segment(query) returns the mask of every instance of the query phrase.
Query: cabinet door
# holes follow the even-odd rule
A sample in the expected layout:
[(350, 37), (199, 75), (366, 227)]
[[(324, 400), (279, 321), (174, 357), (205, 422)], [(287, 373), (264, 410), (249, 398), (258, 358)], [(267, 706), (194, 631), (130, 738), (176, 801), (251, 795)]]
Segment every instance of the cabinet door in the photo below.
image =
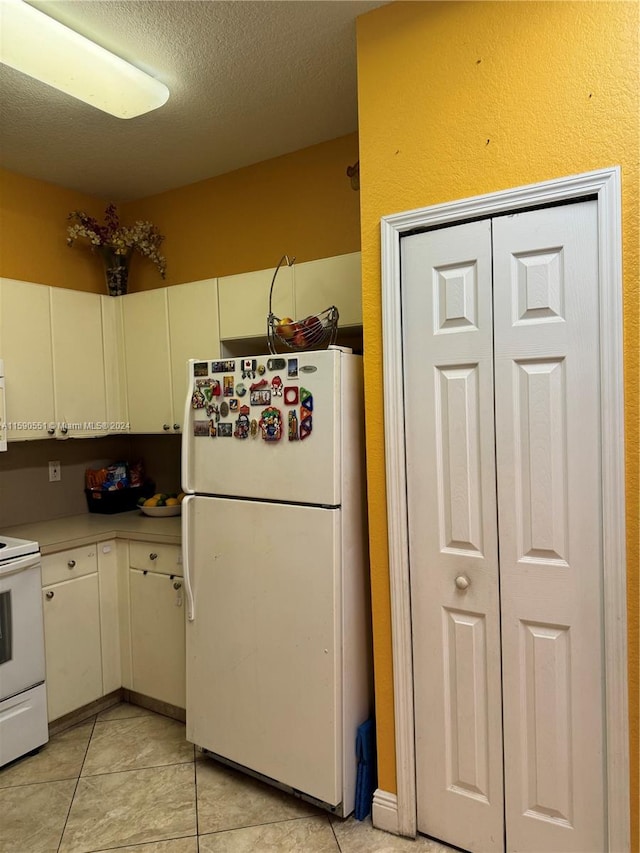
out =
[(122, 681), (120, 628), (119, 621), (118, 567), (118, 555), (115, 540), (100, 543), (97, 547), (99, 592), (101, 647), (102, 672), (103, 680), (103, 691), (105, 695), (123, 686)]
[(96, 573), (43, 588), (43, 600), (46, 660), (46, 683), (48, 702), (48, 720), (54, 720), (101, 697), (103, 693), (102, 681), (99, 599), (98, 577)]
[[(269, 310), (269, 292), (275, 268), (225, 277), (218, 279), (220, 320), (220, 340), (237, 338), (266, 337), (267, 321)], [(294, 318), (293, 281), (292, 268), (283, 265), (279, 270), (273, 290), (272, 311), (278, 318), (289, 317)]]
[(56, 435), (64, 434), (76, 437), (93, 436), (106, 432), (106, 404), (104, 360), (102, 342), (102, 315), (99, 295), (54, 287), (49, 289), (51, 302), (51, 333), (54, 373), (54, 390), (57, 427)]
[(131, 433), (162, 433), (171, 430), (172, 420), (171, 369), (170, 362), (166, 288), (126, 295), (123, 300), (124, 332), (128, 409)]
[(0, 282), (0, 352), (4, 360), (5, 380), (6, 414), (9, 426), (7, 433), (8, 440), (17, 440), (46, 438), (48, 425), (54, 422), (53, 374), (51, 344), (49, 287), (7, 279)]
[(295, 309), (296, 319), (303, 319), (310, 315), (314, 315), (333, 305), (338, 308), (340, 326), (362, 325), (361, 271), (361, 254), (358, 252), (335, 257), (331, 257), (294, 265), (293, 270), (295, 286)]
[(126, 389), (123, 314), (123, 299), (106, 296), (101, 296), (103, 349), (104, 354), (105, 370), (106, 415), (109, 426), (108, 431), (118, 434), (128, 431), (128, 414)]
[(132, 654), (132, 690), (181, 708), (185, 708), (185, 624), (182, 579), (160, 574), (130, 569), (131, 638)]
[(218, 313), (217, 279), (211, 279), (167, 288), (172, 378), (173, 408), (172, 432), (180, 431), (184, 416), (187, 390), (187, 362), (189, 358), (219, 358), (220, 348)]

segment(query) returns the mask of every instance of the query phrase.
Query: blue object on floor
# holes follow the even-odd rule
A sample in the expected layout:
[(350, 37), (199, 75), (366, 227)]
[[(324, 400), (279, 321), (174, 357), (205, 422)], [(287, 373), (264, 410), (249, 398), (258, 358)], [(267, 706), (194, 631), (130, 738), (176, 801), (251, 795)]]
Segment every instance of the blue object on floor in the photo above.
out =
[(371, 810), (373, 794), (377, 784), (376, 755), (375, 720), (371, 717), (357, 728), (356, 743), (357, 771), (355, 799), (355, 808), (354, 815), (357, 820), (364, 820), (369, 814)]

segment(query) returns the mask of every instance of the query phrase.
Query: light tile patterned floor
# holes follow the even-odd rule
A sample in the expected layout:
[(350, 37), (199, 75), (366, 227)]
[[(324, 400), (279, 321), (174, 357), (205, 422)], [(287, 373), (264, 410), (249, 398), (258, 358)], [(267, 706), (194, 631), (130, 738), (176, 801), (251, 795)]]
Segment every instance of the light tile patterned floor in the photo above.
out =
[(184, 737), (184, 725), (141, 708), (122, 703), (100, 714), (95, 718), (55, 736), (39, 754), (21, 760), (0, 771), (0, 853), (104, 853), (115, 850), (121, 853), (410, 853), (450, 853), (449, 849), (425, 838), (407, 840), (375, 830), (370, 821), (340, 820), (298, 799), (197, 754)]

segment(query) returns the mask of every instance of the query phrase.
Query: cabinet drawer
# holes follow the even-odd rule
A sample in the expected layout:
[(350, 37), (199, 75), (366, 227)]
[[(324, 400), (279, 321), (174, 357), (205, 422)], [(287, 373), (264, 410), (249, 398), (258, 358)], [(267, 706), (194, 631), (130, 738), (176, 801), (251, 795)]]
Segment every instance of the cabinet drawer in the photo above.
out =
[(93, 573), (97, 571), (97, 550), (95, 544), (93, 544), (45, 556), (42, 559), (42, 585), (46, 586)]
[(183, 575), (181, 547), (177, 545), (172, 545), (136, 542), (130, 542), (130, 567), (138, 569), (179, 576)]

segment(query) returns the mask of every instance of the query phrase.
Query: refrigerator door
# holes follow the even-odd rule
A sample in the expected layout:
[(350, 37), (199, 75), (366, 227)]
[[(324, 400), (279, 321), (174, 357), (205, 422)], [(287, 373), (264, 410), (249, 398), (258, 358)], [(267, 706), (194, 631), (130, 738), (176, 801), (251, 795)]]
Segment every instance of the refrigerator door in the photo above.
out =
[(340, 602), (340, 510), (196, 496), (188, 499), (183, 529), (189, 554), (188, 579), (194, 600), (193, 621), (187, 621), (187, 738), (192, 742), (238, 764), (331, 805), (340, 803), (342, 772), (340, 710), (342, 701), (339, 662), (341, 645)]
[[(185, 411), (182, 466), (183, 486), (187, 492), (335, 506), (341, 503), (342, 454), (341, 449), (341, 417), (346, 399), (350, 404), (361, 392), (357, 376), (361, 371), (361, 358), (338, 350), (328, 350), (285, 356), (259, 356), (224, 360), (190, 361), (191, 386)], [(358, 396), (357, 414), (362, 418), (362, 408)]]

